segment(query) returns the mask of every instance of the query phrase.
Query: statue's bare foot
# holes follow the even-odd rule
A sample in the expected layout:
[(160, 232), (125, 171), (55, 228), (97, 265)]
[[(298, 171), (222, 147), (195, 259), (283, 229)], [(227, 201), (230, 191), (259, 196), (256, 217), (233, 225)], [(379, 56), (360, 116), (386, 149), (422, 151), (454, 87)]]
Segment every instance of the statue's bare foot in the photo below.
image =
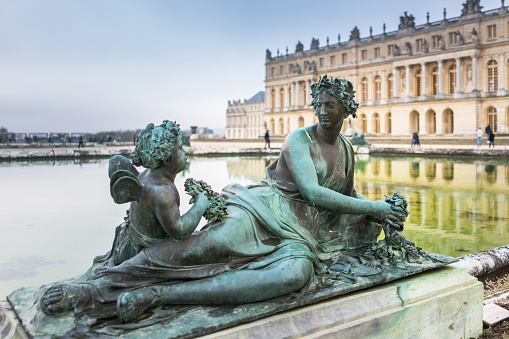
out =
[(47, 290), (41, 298), (40, 305), (42, 311), (46, 314), (51, 316), (62, 313), (66, 311), (74, 308), (80, 299), (80, 294), (81, 290), (79, 287), (71, 285), (56, 285)]
[(120, 295), (117, 300), (117, 315), (120, 321), (125, 323), (136, 319), (147, 310), (160, 305), (160, 299), (153, 289), (149, 287), (150, 288), (143, 288), (129, 292), (125, 292)]

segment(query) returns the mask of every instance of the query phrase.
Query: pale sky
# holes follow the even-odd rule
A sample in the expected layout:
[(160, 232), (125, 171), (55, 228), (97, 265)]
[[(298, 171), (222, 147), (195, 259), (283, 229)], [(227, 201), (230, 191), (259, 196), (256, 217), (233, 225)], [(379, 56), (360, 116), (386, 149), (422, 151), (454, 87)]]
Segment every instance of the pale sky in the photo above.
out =
[[(368, 36), (371, 25), (374, 35), (382, 33), (383, 22), (387, 25), (387, 32), (397, 30), (399, 18), (406, 11), (414, 16), (416, 25), (426, 23), (426, 12), (430, 12), (430, 21), (442, 20), (445, 6), (448, 18), (460, 16), (464, 0), (420, 1), (398, 0), (358, 0), (354, 1), (332, 0), (317, 1), (285, 0), (244, 1), (240, 0), (143, 0), (0, 0), (0, 125), (14, 132), (93, 132), (143, 128), (148, 122), (160, 123), (165, 119), (177, 121), (184, 128), (194, 125), (224, 130), (227, 101), (249, 98), (264, 88), (265, 68), (265, 49), (270, 49), (275, 57), (278, 48), (284, 54), (287, 46), (292, 54), (298, 41), (302, 41), (305, 50), (309, 49), (312, 38), (318, 38), (322, 47), (329, 35), (331, 44), (337, 43), (337, 35), (341, 34), (341, 41), (347, 41), (353, 27), (358, 26), (362, 37)], [(482, 0), (483, 11), (501, 7), (500, 0)]]

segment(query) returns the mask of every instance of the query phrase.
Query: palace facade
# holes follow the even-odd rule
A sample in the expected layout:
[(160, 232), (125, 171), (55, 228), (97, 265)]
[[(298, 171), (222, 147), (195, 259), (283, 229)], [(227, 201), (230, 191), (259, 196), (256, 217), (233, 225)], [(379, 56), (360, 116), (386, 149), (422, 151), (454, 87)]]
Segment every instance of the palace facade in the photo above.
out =
[(228, 101), (228, 106), (226, 116), (226, 122), (225, 137), (229, 139), (254, 139), (262, 136), (265, 134), (265, 130), (263, 116), (265, 109), (265, 91), (260, 91), (251, 98), (247, 100)]
[[(313, 39), (309, 50), (304, 50), (303, 45), (299, 42), (294, 53), (274, 56), (266, 50), (266, 96), (263, 120), (272, 135), (284, 136), (294, 129), (318, 122), (311, 104), (310, 85), (326, 74), (351, 81), (356, 89), (356, 98), (360, 105), (357, 112), (358, 118), (350, 120), (355, 131), (371, 135), (408, 135), (415, 131), (423, 135), (473, 135), (478, 127), (484, 128), (488, 123), (496, 133), (509, 133), (509, 66), (509, 14), (506, 6), (484, 12), (478, 0), (467, 0), (459, 17), (447, 18), (445, 11), (443, 20), (429, 23), (429, 13), (425, 24), (415, 25), (413, 16), (406, 13), (401, 17), (398, 31), (385, 32), (385, 26), (382, 34), (372, 35), (372, 28), (369, 36), (361, 38), (357, 26), (352, 30), (349, 40), (332, 44), (320, 46), (318, 39)], [(263, 134), (263, 127), (255, 120), (251, 126), (246, 113), (231, 129), (227, 137), (253, 138)], [(235, 103), (228, 105), (227, 118), (237, 120), (235, 110), (245, 104)], [(247, 127), (236, 132), (234, 127), (242, 123)]]

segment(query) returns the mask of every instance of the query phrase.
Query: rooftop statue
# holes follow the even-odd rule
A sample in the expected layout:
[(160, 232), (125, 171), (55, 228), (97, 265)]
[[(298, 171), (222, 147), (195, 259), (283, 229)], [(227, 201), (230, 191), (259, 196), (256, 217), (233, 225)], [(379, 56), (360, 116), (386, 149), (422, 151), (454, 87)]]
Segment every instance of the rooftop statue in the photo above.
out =
[(350, 36), (350, 41), (355, 40), (360, 40), (360, 31), (356, 25), (352, 30)]
[(297, 42), (295, 53), (302, 52), (303, 52), (304, 47), (303, 45), (299, 40), (298, 43)]
[(319, 39), (312, 38), (311, 45), (310, 44), (310, 49), (318, 49), (319, 47)]
[(463, 16), (471, 14), (481, 13), (482, 7), (481, 5), (480, 7), (480, 0), (467, 0), (463, 5), (462, 13), (461, 16)]
[(404, 12), (404, 16), (400, 16), (400, 23), (398, 27), (399, 30), (409, 28), (415, 28), (415, 19), (413, 15), (408, 15), (407, 12)]
[(271, 51), (268, 49), (266, 49), (266, 59), (268, 60), (272, 59)]
[[(189, 180), (185, 186), (194, 204), (188, 212), (181, 216), (179, 209), (180, 198), (174, 183), (175, 176), (186, 167), (186, 155), (182, 148), (178, 124), (167, 121), (158, 126), (150, 124), (138, 134), (132, 162), (119, 155), (110, 160), (111, 195), (117, 203), (131, 202), (126, 222), (117, 229), (112, 250), (104, 256), (96, 258), (94, 266), (85, 276), (41, 288), (38, 302), (27, 302), (31, 310), (24, 313), (30, 326), (42, 326), (63, 317), (74, 317), (78, 328), (119, 335), (119, 331), (172, 322), (180, 314), (199, 310), (191, 308), (174, 310), (181, 305), (201, 305), (209, 308), (245, 304), (251, 319), (387, 281), (450, 263), (452, 258), (424, 252), (401, 234), (408, 211), (404, 197), (398, 193), (384, 200), (372, 201), (357, 192), (354, 183), (354, 166), (355, 158), (351, 143), (340, 133), (345, 118), (356, 115), (355, 91), (349, 81), (325, 76), (311, 86), (312, 105), (318, 118), (317, 124), (292, 131), (285, 140), (278, 159), (266, 168), (266, 179), (259, 184), (246, 187), (236, 184), (227, 185), (219, 196), (203, 181)], [(195, 231), (202, 215), (210, 221), (201, 231)], [(243, 314), (229, 313), (229, 306), (218, 313), (228, 314), (228, 319), (236, 319)], [(8, 298), (14, 305), (20, 297), (15, 293)], [(193, 322), (206, 321), (202, 315), (193, 317)], [(147, 167), (139, 174), (133, 164)], [(177, 322), (171, 329), (187, 325)], [(250, 306), (264, 301), (263, 307)], [(377, 241), (383, 229), (385, 238)]]

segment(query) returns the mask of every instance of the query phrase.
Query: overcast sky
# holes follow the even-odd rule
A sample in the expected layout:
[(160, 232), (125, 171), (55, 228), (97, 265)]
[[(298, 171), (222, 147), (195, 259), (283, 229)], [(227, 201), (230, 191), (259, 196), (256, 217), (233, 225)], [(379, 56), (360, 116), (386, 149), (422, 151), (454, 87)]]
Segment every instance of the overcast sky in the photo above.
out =
[[(265, 49), (270, 49), (275, 57), (278, 47), (283, 54), (287, 45), (291, 54), (300, 40), (308, 50), (313, 37), (318, 38), (322, 47), (329, 35), (331, 44), (336, 43), (338, 33), (345, 42), (356, 25), (364, 38), (369, 35), (369, 27), (373, 26), (373, 34), (381, 34), (384, 22), (388, 32), (398, 29), (399, 17), (406, 11), (414, 16), (417, 25), (426, 23), (426, 12), (430, 12), (430, 21), (442, 20), (445, 6), (448, 18), (460, 16), (463, 0), (431, 0), (425, 1), (391, 0), (322, 1), (280, 0), (243, 1), (239, 0), (166, 1), (159, 0), (0, 0), (0, 125), (13, 132), (93, 132), (142, 128), (149, 122), (160, 123), (163, 119), (175, 120), (185, 128), (194, 125), (224, 129), (227, 100), (249, 98), (264, 88), (265, 66)], [(482, 0), (481, 5), (487, 10), (501, 7), (501, 0)]]

